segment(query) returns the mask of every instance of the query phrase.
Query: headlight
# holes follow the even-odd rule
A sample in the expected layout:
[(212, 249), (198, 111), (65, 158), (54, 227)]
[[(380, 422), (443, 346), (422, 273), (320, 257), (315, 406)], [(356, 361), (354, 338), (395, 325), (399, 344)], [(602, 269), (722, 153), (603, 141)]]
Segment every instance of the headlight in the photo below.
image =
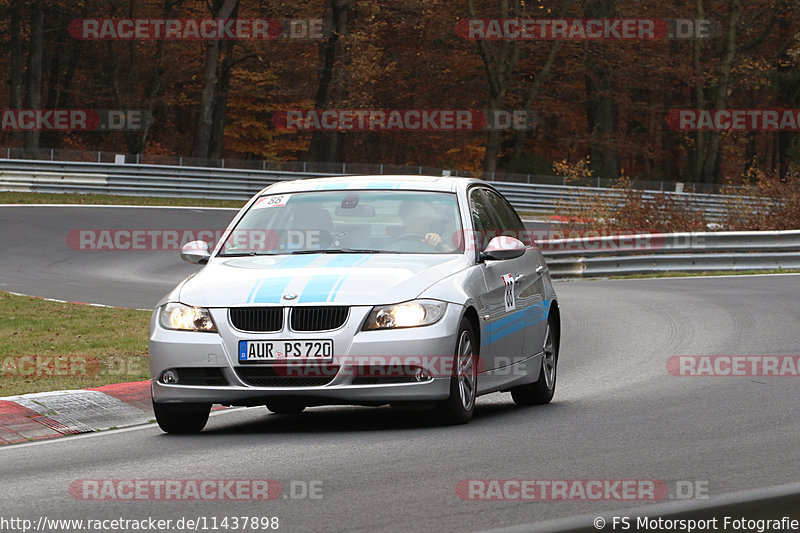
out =
[(180, 303), (169, 303), (161, 307), (159, 315), (159, 321), (161, 326), (167, 329), (210, 332), (216, 332), (217, 329), (212, 319), (208, 309), (188, 306)]
[(436, 322), (443, 316), (447, 303), (433, 300), (416, 300), (414, 301), (385, 306), (374, 307), (367, 318), (363, 329), (367, 330), (426, 326)]

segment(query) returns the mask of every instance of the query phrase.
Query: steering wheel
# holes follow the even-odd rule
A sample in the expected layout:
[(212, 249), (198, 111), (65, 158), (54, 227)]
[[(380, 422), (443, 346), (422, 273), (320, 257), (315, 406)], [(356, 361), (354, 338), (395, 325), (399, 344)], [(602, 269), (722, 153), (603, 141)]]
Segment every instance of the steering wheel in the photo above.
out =
[(423, 241), (427, 235), (419, 233), (405, 233), (395, 236), (393, 240), (416, 240)]
[[(417, 244), (426, 246), (424, 248), (429, 250), (435, 248), (429, 244), (425, 241), (426, 235), (419, 233), (403, 233), (391, 239), (396, 242), (399, 241), (412, 241)], [(422, 246), (419, 247), (422, 248)]]

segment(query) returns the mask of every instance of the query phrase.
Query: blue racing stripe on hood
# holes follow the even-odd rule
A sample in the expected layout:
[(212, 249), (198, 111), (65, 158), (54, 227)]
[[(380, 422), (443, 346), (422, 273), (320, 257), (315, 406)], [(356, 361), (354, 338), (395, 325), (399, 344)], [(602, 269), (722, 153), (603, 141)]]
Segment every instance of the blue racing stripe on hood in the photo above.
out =
[[(297, 302), (328, 302), (333, 300), (344, 282), (351, 274), (351, 271), (346, 273), (332, 274), (322, 273), (312, 276), (306, 284), (299, 297)], [(248, 296), (248, 303), (279, 303), (288, 285), (294, 280), (296, 276), (286, 274), (265, 278), (257, 282)], [(321, 270), (332, 268), (353, 268), (363, 263), (371, 256), (367, 254), (346, 254), (333, 256), (330, 260), (315, 267)], [(305, 254), (286, 257), (273, 266), (271, 270), (277, 270), (295, 268), (304, 268), (322, 256), (319, 254)]]
[[(293, 277), (287, 274), (282, 276), (264, 278), (258, 281), (248, 295), (247, 301), (251, 303), (279, 303), (286, 287)], [(302, 268), (308, 265), (318, 257), (317, 255), (293, 255), (280, 259), (270, 270), (277, 270), (291, 268)], [(274, 293), (280, 293), (276, 298)]]
[(275, 269), (296, 268), (303, 268), (319, 257), (315, 254), (292, 255), (288, 257), (274, 266)]
[[(343, 274), (329, 274), (325, 273), (316, 275), (309, 280), (299, 297), (298, 302), (327, 302), (332, 301), (342, 284), (351, 274), (351, 271)], [(359, 265), (366, 261), (369, 256), (365, 254), (358, 254), (354, 255), (338, 255), (320, 267), (324, 269), (331, 268), (351, 268)]]
[(298, 303), (309, 302), (325, 302), (334, 287), (342, 275), (330, 274), (324, 274), (315, 276), (309, 280), (298, 299)]
[[(345, 280), (349, 277), (349, 273), (341, 276), (328, 295), (326, 302), (330, 302), (335, 300), (337, 294)], [(370, 255), (363, 255), (354, 263), (350, 267), (354, 268), (364, 263), (369, 259)]]
[(282, 297), (286, 288), (294, 276), (288, 275), (282, 275), (261, 280), (254, 290), (250, 299), (250, 303), (280, 303)]
[(366, 254), (355, 254), (351, 255), (338, 255), (331, 259), (330, 261), (323, 265), (324, 268), (339, 267), (347, 268), (356, 266), (364, 262), (369, 256)]

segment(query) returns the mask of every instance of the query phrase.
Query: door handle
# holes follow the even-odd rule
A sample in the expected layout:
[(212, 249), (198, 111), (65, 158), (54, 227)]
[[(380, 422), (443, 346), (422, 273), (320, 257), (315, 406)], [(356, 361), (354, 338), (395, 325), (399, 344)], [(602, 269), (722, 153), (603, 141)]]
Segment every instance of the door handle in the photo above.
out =
[(544, 265), (540, 265), (535, 269), (536, 274), (541, 275), (547, 270), (547, 267)]

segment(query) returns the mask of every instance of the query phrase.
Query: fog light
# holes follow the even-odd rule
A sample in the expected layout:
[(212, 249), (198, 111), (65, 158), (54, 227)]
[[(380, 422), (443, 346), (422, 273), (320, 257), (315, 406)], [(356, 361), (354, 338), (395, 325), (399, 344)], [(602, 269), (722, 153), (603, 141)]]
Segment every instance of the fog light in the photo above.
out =
[(178, 374), (176, 370), (167, 370), (162, 374), (161, 378), (161, 382), (165, 384), (178, 384)]
[(427, 370), (426, 370), (422, 368), (417, 368), (414, 374), (414, 377), (417, 382), (421, 382), (430, 380), (431, 379), (430, 375)]

